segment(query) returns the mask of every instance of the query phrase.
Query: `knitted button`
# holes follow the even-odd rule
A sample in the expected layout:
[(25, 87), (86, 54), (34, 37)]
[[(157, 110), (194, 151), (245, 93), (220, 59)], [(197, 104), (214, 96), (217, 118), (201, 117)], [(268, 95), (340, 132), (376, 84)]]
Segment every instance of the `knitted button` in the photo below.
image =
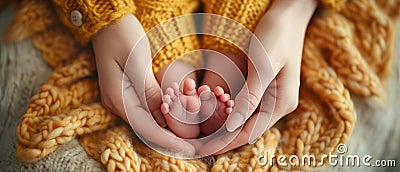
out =
[(81, 26), (82, 24), (82, 15), (78, 10), (74, 10), (71, 12), (70, 19), (71, 23), (76, 26)]

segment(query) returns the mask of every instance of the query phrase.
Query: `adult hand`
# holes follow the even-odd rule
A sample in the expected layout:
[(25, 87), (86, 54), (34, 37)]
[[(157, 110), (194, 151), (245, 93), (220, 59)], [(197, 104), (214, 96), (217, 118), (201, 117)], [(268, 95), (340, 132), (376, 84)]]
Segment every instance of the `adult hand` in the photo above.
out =
[[(214, 149), (222, 146), (226, 146), (214, 154), (220, 154), (248, 143), (252, 143), (268, 129), (284, 116), (296, 109), (298, 102), (300, 79), (300, 74), (301, 58), (305, 34), (308, 23), (317, 5), (316, 0), (297, 1), (289, 0), (283, 0), (279, 1), (274, 1), (270, 9), (259, 22), (254, 33), (258, 39), (251, 39), (249, 50), (248, 71), (247, 79), (245, 85), (238, 94), (235, 99), (235, 107), (226, 122), (226, 128), (229, 132), (205, 144), (200, 152), (209, 152)], [(239, 135), (233, 131), (240, 129)], [(259, 111), (254, 113), (258, 107)]]
[[(142, 26), (135, 16), (129, 14), (123, 17), (123, 19), (115, 22), (103, 28), (96, 34), (92, 40), (92, 44), (95, 52), (99, 83), (100, 90), (103, 104), (108, 110), (118, 115), (127, 122), (128, 122), (138, 135), (142, 136), (147, 140), (157, 145), (168, 149), (169, 150), (182, 152), (190, 155), (194, 154), (194, 149), (192, 145), (177, 137), (172, 133), (161, 127), (166, 125), (165, 121), (160, 111), (161, 99), (161, 90), (156, 80), (151, 67), (152, 60), (151, 56), (150, 45)], [(147, 104), (146, 102), (152, 102)]]

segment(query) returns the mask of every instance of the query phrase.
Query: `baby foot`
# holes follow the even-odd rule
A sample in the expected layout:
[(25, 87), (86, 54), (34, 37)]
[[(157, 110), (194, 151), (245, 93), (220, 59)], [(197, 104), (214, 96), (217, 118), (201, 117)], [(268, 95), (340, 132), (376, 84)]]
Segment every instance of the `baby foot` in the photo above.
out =
[(179, 86), (177, 83), (173, 83), (171, 87), (167, 88), (163, 97), (163, 103), (161, 106), (161, 111), (165, 118), (167, 124), (172, 131), (178, 136), (182, 138), (195, 138), (199, 136), (200, 132), (200, 127), (198, 123), (198, 114), (200, 110), (200, 100), (197, 94), (196, 89), (196, 84), (194, 80), (190, 79), (185, 79), (183, 87), (183, 93), (179, 91)]
[(213, 93), (207, 85), (202, 85), (198, 90), (198, 94), (200, 98), (201, 102), (200, 114), (202, 119), (209, 118), (205, 122), (201, 123), (201, 132), (206, 135), (213, 133), (219, 129), (222, 125), (226, 121), (227, 117), (232, 111), (234, 104), (233, 100), (230, 100), (230, 94), (225, 94), (223, 89), (219, 86), (215, 88)]

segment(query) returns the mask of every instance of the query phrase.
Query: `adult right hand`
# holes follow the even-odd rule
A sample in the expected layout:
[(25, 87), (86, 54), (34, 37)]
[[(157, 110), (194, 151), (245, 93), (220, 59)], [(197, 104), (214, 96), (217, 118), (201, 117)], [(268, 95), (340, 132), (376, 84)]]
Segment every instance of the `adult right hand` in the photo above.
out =
[(201, 152), (211, 152), (217, 148), (224, 146), (224, 148), (213, 154), (220, 154), (249, 143), (253, 143), (268, 129), (272, 126), (280, 119), (291, 112), (296, 109), (298, 102), (300, 79), (300, 74), (301, 60), (306, 29), (309, 22), (317, 6), (317, 0), (311, 0), (298, 1), (288, 0), (281, 0), (279, 1), (274, 1), (268, 11), (260, 20), (254, 33), (255, 35), (251, 41), (249, 47), (248, 73), (245, 86), (240, 91), (235, 99), (235, 105), (226, 122), (226, 130), (229, 132), (205, 144), (204, 148)]
[(160, 112), (160, 108), (162, 100), (161, 90), (154, 75), (151, 67), (152, 59), (150, 45), (143, 27), (134, 15), (128, 14), (121, 19), (103, 28), (96, 34), (92, 40), (93, 49), (95, 54), (101, 98), (104, 106), (110, 111), (116, 114), (126, 121), (135, 130), (136, 134), (157, 145), (165, 148), (174, 152), (183, 153), (187, 155), (194, 155), (195, 151), (194, 147), (190, 144), (167, 130), (161, 127), (166, 125), (165, 120)]

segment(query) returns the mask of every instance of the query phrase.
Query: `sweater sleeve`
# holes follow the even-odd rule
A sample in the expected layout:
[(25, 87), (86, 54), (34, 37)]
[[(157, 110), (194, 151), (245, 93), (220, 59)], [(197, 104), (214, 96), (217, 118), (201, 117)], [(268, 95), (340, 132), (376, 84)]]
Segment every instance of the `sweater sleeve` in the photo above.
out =
[[(192, 13), (198, 9), (200, 2), (197, 0), (135, 0), (137, 8), (135, 14), (138, 19), (147, 33), (148, 38), (150, 43), (153, 56), (154, 56), (152, 65), (154, 73), (156, 73), (165, 65), (170, 63), (176, 59), (180, 59), (196, 67), (201, 67), (203, 63), (203, 59), (200, 52), (195, 50), (200, 50), (200, 44), (197, 36), (189, 33), (195, 33), (196, 31), (195, 22), (193, 17), (181, 17)], [(176, 18), (173, 20), (169, 19)]]
[(61, 20), (72, 32), (77, 40), (83, 45), (88, 43), (93, 35), (97, 32), (103, 27), (118, 19), (122, 18), (124, 15), (135, 12), (136, 8), (133, 0), (111, 0), (107, 1), (87, 0), (52, 0), (54, 5)]
[(201, 47), (204, 49), (213, 50), (222, 53), (231, 52), (245, 59), (248, 46), (251, 36), (243, 27), (247, 28), (249, 31), (253, 32), (258, 22), (267, 10), (267, 9), (270, 4), (270, 0), (255, 0), (251, 1), (245, 0), (203, 0), (205, 13), (215, 14), (222, 17), (204, 17), (203, 22), (203, 32), (211, 34), (203, 35), (201, 37)]
[[(203, 0), (204, 4), (204, 11), (207, 13), (216, 14), (220, 16), (226, 17), (235, 21), (246, 27), (249, 31), (253, 32), (258, 22), (268, 9), (269, 5), (275, 1), (273, 0), (255, 0), (251, 1), (243, 0)], [(203, 23), (203, 27), (207, 33), (218, 33), (223, 34), (217, 36), (203, 35), (201, 39), (201, 44), (202, 48), (214, 50), (223, 53), (230, 51), (240, 56), (245, 57), (245, 53), (247, 50), (250, 39), (250, 35), (239, 32), (231, 31), (225, 19), (213, 18), (211, 21), (206, 18)], [(347, 0), (318, 0), (322, 7), (336, 10), (340, 10), (345, 4)], [(220, 37), (233, 38), (228, 41)], [(220, 32), (222, 30), (225, 32)]]

